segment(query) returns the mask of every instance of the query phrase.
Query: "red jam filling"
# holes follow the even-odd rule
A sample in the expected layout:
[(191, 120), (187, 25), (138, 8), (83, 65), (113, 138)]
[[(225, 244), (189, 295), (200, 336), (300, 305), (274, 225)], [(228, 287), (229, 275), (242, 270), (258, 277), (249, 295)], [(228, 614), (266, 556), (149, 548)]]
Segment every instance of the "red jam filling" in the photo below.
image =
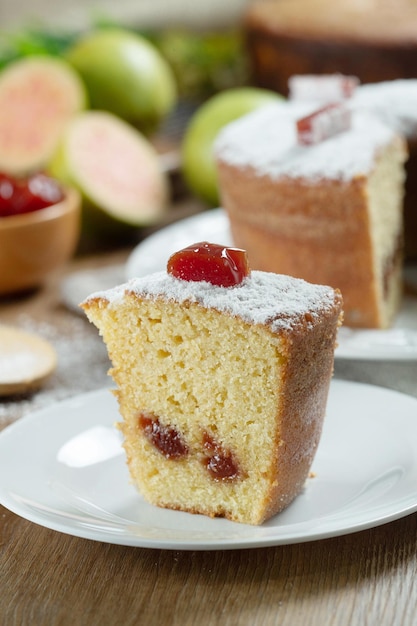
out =
[(156, 416), (142, 415), (139, 416), (139, 425), (148, 441), (164, 456), (168, 459), (180, 459), (188, 455), (188, 448), (181, 435), (174, 427), (162, 424)]
[(240, 284), (250, 273), (246, 251), (238, 248), (224, 246), (207, 242), (200, 242), (189, 246), (173, 254), (168, 260), (167, 269), (168, 273), (177, 278), (188, 281), (206, 281), (217, 286), (230, 287)]
[(60, 201), (64, 198), (64, 194), (60, 185), (56, 180), (42, 173), (38, 173), (26, 178), (16, 178), (0, 172), (0, 217), (5, 217), (18, 215), (26, 213), (34, 212), (52, 205)]
[(298, 143), (302, 145), (310, 145), (319, 143), (349, 129), (351, 125), (351, 112), (343, 103), (332, 103), (321, 108), (309, 115), (296, 121)]
[[(138, 425), (146, 438), (166, 459), (173, 460), (180, 460), (189, 454), (189, 448), (181, 435), (174, 427), (165, 425), (154, 415), (150, 414), (140, 414), (138, 418)], [(238, 464), (232, 452), (224, 447), (208, 432), (204, 431), (203, 436), (203, 450), (202, 463), (212, 479), (217, 482), (230, 482), (241, 478), (242, 474)]]
[(208, 433), (204, 431), (203, 438), (203, 445), (205, 456), (202, 461), (212, 479), (216, 481), (232, 481), (238, 479), (240, 475), (240, 471), (237, 463), (231, 451), (224, 448)]

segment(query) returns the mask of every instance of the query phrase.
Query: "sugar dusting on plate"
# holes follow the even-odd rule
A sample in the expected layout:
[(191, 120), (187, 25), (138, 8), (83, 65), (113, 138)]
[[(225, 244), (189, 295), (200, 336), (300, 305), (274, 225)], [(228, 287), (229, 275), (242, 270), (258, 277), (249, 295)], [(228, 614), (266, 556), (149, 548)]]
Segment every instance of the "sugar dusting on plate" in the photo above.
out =
[(62, 317), (58, 317), (55, 324), (35, 320), (25, 314), (18, 315), (14, 323), (26, 332), (35, 333), (51, 343), (55, 351), (57, 359), (56, 368), (40, 389), (33, 393), (16, 395), (4, 398), (0, 404), (0, 429), (22, 417), (27, 413), (49, 406), (68, 397), (92, 390), (111, 386), (111, 381), (106, 373), (110, 365), (106, 349), (96, 331), (83, 317), (66, 315)]

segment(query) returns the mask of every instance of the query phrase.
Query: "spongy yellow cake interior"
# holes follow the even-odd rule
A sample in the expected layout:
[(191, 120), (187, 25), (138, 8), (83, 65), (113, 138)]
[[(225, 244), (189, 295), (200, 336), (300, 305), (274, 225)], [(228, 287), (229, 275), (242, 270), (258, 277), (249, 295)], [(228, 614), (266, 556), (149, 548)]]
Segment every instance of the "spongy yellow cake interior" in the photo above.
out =
[[(142, 485), (145, 495), (156, 504), (177, 508), (190, 509), (190, 495), (197, 508), (210, 514), (223, 515), (227, 512), (235, 519), (243, 518), (247, 509), (263, 510), (268, 478), (274, 458), (273, 450), (279, 445), (279, 430), (274, 420), (279, 402), (278, 392), (282, 358), (278, 339), (262, 328), (250, 328), (231, 317), (225, 319), (216, 311), (202, 312), (199, 307), (180, 308), (172, 304), (161, 306), (156, 300), (142, 303), (141, 322), (138, 330), (134, 301), (123, 312), (123, 319), (111, 319), (106, 333), (108, 345), (114, 361), (123, 365), (114, 368), (113, 375), (120, 388), (125, 388), (120, 400), (126, 422), (122, 427), (132, 474)], [(161, 453), (144, 437), (138, 437), (138, 407), (146, 407), (146, 411), (177, 430), (187, 443), (188, 452), (184, 460), (161, 459)], [(238, 456), (235, 460), (238, 472), (245, 480), (207, 481), (206, 454), (203, 441), (206, 433), (220, 443), (223, 450)], [(183, 495), (173, 500), (169, 501), (172, 493)], [(170, 334), (173, 339), (168, 348), (167, 338)], [(148, 459), (146, 465), (140, 461), (144, 456)], [(120, 336), (119, 327), (127, 331)], [(254, 494), (259, 501), (253, 502)], [(255, 512), (252, 522), (257, 521)]]

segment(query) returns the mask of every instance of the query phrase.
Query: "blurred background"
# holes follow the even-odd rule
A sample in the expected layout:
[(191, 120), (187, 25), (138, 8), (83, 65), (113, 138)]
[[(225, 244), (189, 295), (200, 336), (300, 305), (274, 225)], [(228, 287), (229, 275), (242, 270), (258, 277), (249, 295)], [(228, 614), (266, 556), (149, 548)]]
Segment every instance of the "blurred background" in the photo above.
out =
[[(0, 71), (23, 57), (46, 54), (68, 61), (81, 77), (88, 93), (88, 103), (76, 109), (106, 110), (140, 129), (156, 148), (167, 171), (172, 199), (178, 200), (178, 192), (189, 191), (198, 204), (195, 209), (220, 206), (211, 153), (214, 138), (221, 126), (261, 104), (263, 96), (240, 94), (238, 99), (232, 96), (196, 117), (199, 108), (214, 95), (232, 88), (253, 87), (287, 98), (289, 78), (296, 74), (343, 74), (356, 76), (361, 83), (375, 83), (405, 78), (417, 78), (417, 0), (230, 0), (71, 0), (0, 0)], [(166, 71), (140, 67), (122, 42), (116, 49), (100, 42), (99, 54), (81, 42), (82, 35), (92, 32), (95, 40), (98, 30), (113, 26), (135, 32), (155, 46), (174, 74), (172, 82)], [(417, 259), (417, 158), (409, 158), (406, 206), (406, 252)], [(411, 155), (417, 154), (417, 118), (410, 105), (404, 114), (400, 97), (396, 105), (384, 113), (407, 125), (407, 138)], [(3, 73), (0, 80), (1, 111), (0, 118), (0, 171), (25, 174), (28, 168), (10, 166), (9, 149), (1, 143), (1, 125), (7, 102)], [(39, 164), (67, 183), (66, 173), (56, 169), (56, 156), (62, 143), (60, 135), (57, 149)], [(149, 121), (142, 111), (132, 117), (130, 109), (136, 92), (138, 98), (149, 101), (147, 116), (156, 118), (151, 133)], [(21, 119), (3, 123), (3, 138), (21, 126)], [(185, 213), (170, 211), (162, 221), (157, 210), (154, 223), (158, 226)], [(31, 95), (24, 103), (33, 112)], [(125, 91), (117, 96), (120, 102), (114, 103), (119, 87)], [(143, 226), (140, 215), (134, 226)], [(83, 215), (87, 215), (87, 205), (84, 201)], [(30, 83), (27, 79), (19, 82), (21, 86)], [(12, 120), (14, 105), (8, 109)], [(97, 81), (102, 83), (97, 96)], [(118, 221), (127, 221), (118, 214)]]
[(74, 0), (70, 2), (62, 0), (2, 0), (0, 4), (0, 22), (3, 28), (16, 28), (31, 21), (41, 21), (45, 24), (68, 27), (82, 28), (90, 23), (91, 19), (99, 16), (123, 22), (125, 25), (151, 27), (170, 24), (192, 25), (215, 27), (233, 23), (239, 17), (243, 5), (247, 4), (247, 0), (210, 0), (206, 1), (190, 0), (119, 0), (115, 2), (111, 0)]

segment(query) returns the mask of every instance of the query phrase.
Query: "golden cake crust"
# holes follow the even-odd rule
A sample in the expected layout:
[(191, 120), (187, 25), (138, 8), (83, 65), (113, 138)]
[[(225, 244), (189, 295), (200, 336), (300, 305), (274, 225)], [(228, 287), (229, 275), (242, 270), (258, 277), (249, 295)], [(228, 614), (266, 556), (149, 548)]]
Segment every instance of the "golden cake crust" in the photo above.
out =
[[(334, 181), (321, 181), (319, 195), (316, 188), (301, 180), (280, 180), (278, 194), (274, 182), (267, 177), (259, 179), (254, 187), (252, 172), (222, 163), (219, 174), (224, 204), (227, 208), (232, 236), (237, 245), (248, 250), (254, 267), (264, 271), (277, 271), (313, 282), (338, 286), (344, 295), (345, 321), (346, 325), (379, 326), (381, 322), (376, 305), (375, 278), (372, 272), (373, 262), (369, 223), (366, 208), (365, 178), (358, 178), (349, 183)], [(338, 216), (334, 211), (334, 206), (338, 207)], [(233, 195), (227, 192), (233, 188)]]

